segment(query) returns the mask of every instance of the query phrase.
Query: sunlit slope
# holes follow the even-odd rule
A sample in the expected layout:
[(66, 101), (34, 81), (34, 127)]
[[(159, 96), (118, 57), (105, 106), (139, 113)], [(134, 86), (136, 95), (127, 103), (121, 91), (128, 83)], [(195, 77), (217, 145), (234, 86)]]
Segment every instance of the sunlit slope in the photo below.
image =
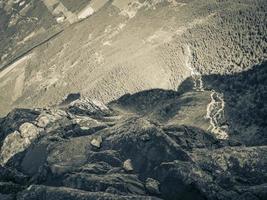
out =
[(59, 16), (52, 15), (55, 25), (61, 32), (20, 57), (13, 63), (0, 72), (0, 113), (4, 114), (14, 107), (36, 107), (56, 104), (66, 95), (72, 92), (79, 92), (83, 95), (106, 102), (114, 99), (126, 93), (130, 93), (153, 88), (176, 89), (183, 80), (195, 73), (210, 74), (239, 72), (263, 61), (266, 57), (266, 2), (262, 0), (254, 1), (207, 1), (126, 1), (91, 1), (87, 4), (83, 1), (77, 9), (72, 11), (70, 1), (61, 1), (67, 10), (77, 16), (89, 8), (94, 11), (88, 18), (70, 23), (65, 22), (61, 24), (56, 21)]

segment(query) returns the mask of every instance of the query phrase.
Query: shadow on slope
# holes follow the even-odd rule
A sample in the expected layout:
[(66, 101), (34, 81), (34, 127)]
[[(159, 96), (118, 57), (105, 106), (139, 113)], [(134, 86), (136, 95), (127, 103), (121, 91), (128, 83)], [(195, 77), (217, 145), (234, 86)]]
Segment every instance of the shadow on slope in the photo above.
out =
[[(17, 195), (18, 191), (22, 191), (18, 199), (25, 200), (28, 196), (35, 195), (30, 199), (38, 199), (44, 193), (50, 195), (43, 199), (51, 200), (58, 194), (70, 195), (70, 199), (86, 199), (76, 196), (74, 190), (85, 193), (89, 199), (98, 199), (106, 195), (113, 195), (113, 200), (125, 195), (129, 195), (124, 199), (142, 199), (146, 199), (150, 196), (169, 200), (184, 199), (266, 199), (265, 185), (266, 181), (266, 160), (264, 156), (266, 152), (266, 139), (264, 135), (266, 128), (266, 62), (248, 71), (232, 75), (209, 75), (203, 77), (206, 91), (194, 91), (192, 78), (186, 79), (177, 91), (155, 89), (134, 94), (128, 94), (115, 101), (111, 102), (108, 107), (96, 106), (93, 102), (78, 99), (76, 104), (67, 105), (63, 108), (52, 108), (58, 111), (41, 110), (35, 111), (18, 109), (12, 112), (6, 117), (0, 120), (1, 140), (13, 131), (17, 131), (22, 123), (27, 122), (38, 125), (40, 115), (58, 118), (39, 128), (40, 136), (23, 151), (15, 154), (4, 167), (0, 168), (0, 179), (9, 191), (3, 191), (8, 194)], [(211, 135), (201, 127), (210, 122), (204, 118), (207, 105), (211, 102), (210, 95), (212, 90), (223, 93), (225, 102), (225, 118), (230, 127), (230, 135), (229, 142), (222, 142)], [(231, 145), (233, 139), (254, 147)], [(78, 98), (79, 94), (74, 94), (67, 98), (66, 104)], [(152, 193), (147, 184), (151, 178), (155, 180)], [(101, 138), (99, 148), (91, 144), (92, 140)], [(126, 170), (124, 164), (130, 160), (132, 170)], [(112, 126), (105, 122), (112, 119)], [(35, 184), (25, 190), (26, 186)], [(15, 184), (10, 185), (10, 181)]]
[(267, 144), (267, 138), (266, 136), (267, 130), (267, 63), (266, 61), (259, 65), (255, 66), (250, 70), (235, 74), (231, 75), (209, 75), (203, 77), (204, 84), (207, 88), (215, 90), (224, 94), (225, 106), (225, 117), (230, 126), (231, 136), (243, 142), (247, 145), (263, 145)]
[(195, 91), (192, 77), (188, 77), (179, 87), (177, 91), (158, 89), (154, 89), (133, 94), (127, 94), (115, 101), (109, 103), (110, 107), (128, 112), (148, 117), (151, 120), (156, 122), (195, 126), (204, 129), (208, 127), (208, 121), (205, 117), (206, 113), (206, 109), (211, 100), (210, 93), (214, 90), (223, 94), (225, 103), (224, 119), (219, 124), (228, 126), (228, 131), (231, 139), (237, 140), (247, 145), (263, 145), (267, 143), (267, 137), (265, 136), (267, 124), (266, 122), (267, 116), (267, 61), (247, 71), (230, 75), (206, 75), (202, 77), (204, 83), (205, 91)]

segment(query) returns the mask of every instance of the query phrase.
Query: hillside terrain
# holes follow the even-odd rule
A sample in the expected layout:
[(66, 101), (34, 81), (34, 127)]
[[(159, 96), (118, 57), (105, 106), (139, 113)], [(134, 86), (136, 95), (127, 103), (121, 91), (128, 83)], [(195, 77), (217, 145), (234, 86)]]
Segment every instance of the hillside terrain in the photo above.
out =
[(267, 0), (56, 0), (1, 0), (0, 5), (0, 200), (182, 200), (267, 200), (267, 34)]
[[(266, 79), (266, 65), (256, 66), (248, 72), (214, 78), (213, 75), (205, 77), (205, 84), (211, 83), (215, 80), (221, 80), (218, 88), (206, 88), (202, 91), (192, 87), (192, 79), (185, 81), (178, 91), (156, 89), (125, 95), (107, 105), (88, 99), (81, 98), (79, 94), (72, 94), (57, 106), (51, 108), (30, 110), (26, 109), (16, 109), (1, 120), (0, 127), (2, 144), (0, 162), (2, 166), (0, 170), (1, 198), (5, 199), (34, 200), (71, 199), (75, 200), (94, 199), (164, 199), (168, 200), (241, 199), (250, 199), (261, 200), (266, 199), (267, 168), (266, 123), (263, 118), (266, 110), (266, 93), (261, 92), (266, 85), (260, 78)], [(210, 106), (215, 89), (229, 87), (234, 91), (238, 84), (245, 85), (244, 90), (252, 92), (256, 96), (263, 96), (260, 103), (248, 99), (240, 89), (236, 96), (231, 94), (231, 89), (225, 96), (225, 115), (219, 118), (222, 101)], [(258, 132), (243, 133), (243, 129), (251, 130), (250, 124), (257, 128)], [(237, 100), (245, 102), (250, 106), (239, 105), (231, 106)], [(208, 128), (213, 122), (216, 129)], [(248, 74), (252, 75), (250, 79), (244, 79)], [(237, 132), (234, 128), (238, 127), (241, 131)], [(257, 91), (248, 89), (256, 87)], [(258, 108), (260, 104), (264, 110)], [(229, 127), (225, 126), (227, 120)], [(210, 115), (211, 121), (206, 115)]]
[(176, 90), (180, 83), (193, 73), (210, 74), (229, 74), (248, 69), (266, 60), (266, 12), (267, 4), (265, 0), (230, 0), (179, 0), (175, 1), (159, 0), (140, 1), (135, 0), (93, 1), (78, 0), (74, 2), (66, 0), (46, 0), (42, 1), (32, 0), (18, 1), (6, 0), (2, 2), (1, 15), (1, 44), (0, 100), (0, 112), (2, 116), (17, 107), (29, 108), (36, 107), (42, 107), (57, 104), (64, 97), (71, 93), (79, 92), (85, 96), (105, 102), (109, 102), (127, 93), (132, 93), (153, 88), (170, 89)]

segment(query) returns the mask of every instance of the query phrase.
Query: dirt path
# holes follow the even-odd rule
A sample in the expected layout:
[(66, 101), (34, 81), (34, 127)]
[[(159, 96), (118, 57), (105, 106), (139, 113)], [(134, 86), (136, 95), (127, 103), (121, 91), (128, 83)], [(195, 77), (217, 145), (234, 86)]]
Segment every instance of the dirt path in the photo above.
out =
[[(223, 94), (219, 93), (215, 91), (211, 91), (211, 96), (210, 94), (211, 99), (210, 103), (207, 105), (207, 109), (206, 118), (209, 119), (210, 125), (208, 129), (210, 131), (219, 139), (223, 139), (224, 140), (229, 138), (228, 133), (221, 128), (220, 122), (224, 117), (224, 113), (225, 103), (223, 98)], [(186, 52), (185, 52), (187, 56), (186, 65), (189, 70), (190, 74), (193, 79), (194, 83), (194, 89), (197, 91), (201, 92), (206, 91), (203, 84), (202, 75), (193, 67), (192, 63), (193, 59), (193, 55), (191, 49), (189, 45), (187, 45), (186, 48)]]
[(198, 91), (204, 91), (203, 83), (201, 74), (192, 66), (193, 54), (189, 45), (187, 45), (186, 48), (186, 56), (187, 54), (186, 58), (187, 58), (186, 62), (186, 66), (189, 70), (190, 74), (194, 81), (194, 89)]
[(221, 128), (220, 124), (220, 120), (224, 118), (224, 113), (225, 103), (223, 98), (223, 94), (221, 94), (215, 91), (212, 91), (211, 96), (210, 94), (211, 100), (207, 107), (207, 111), (206, 118), (209, 119), (210, 123), (210, 126), (208, 130), (215, 134), (218, 139), (228, 139), (228, 133)]

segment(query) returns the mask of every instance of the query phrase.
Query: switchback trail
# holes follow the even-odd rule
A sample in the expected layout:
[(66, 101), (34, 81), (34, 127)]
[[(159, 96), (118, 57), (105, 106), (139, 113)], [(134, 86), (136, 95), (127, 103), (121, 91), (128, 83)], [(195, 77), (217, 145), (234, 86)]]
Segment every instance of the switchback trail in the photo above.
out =
[[(224, 118), (224, 113), (225, 103), (223, 98), (223, 94), (217, 92), (213, 90), (212, 89), (210, 96), (211, 100), (209, 104), (207, 106), (206, 118), (209, 119), (210, 125), (208, 129), (210, 131), (219, 139), (223, 139), (224, 140), (229, 138), (228, 133), (224, 130), (222, 128), (220, 124), (220, 123)], [(191, 49), (189, 45), (187, 45), (186, 48), (186, 52), (187, 56), (186, 65), (189, 70), (190, 74), (193, 79), (194, 83), (194, 88), (195, 90), (201, 92), (206, 91), (208, 90), (205, 90), (203, 82), (201, 73), (196, 70), (192, 63), (193, 63), (193, 54)]]

